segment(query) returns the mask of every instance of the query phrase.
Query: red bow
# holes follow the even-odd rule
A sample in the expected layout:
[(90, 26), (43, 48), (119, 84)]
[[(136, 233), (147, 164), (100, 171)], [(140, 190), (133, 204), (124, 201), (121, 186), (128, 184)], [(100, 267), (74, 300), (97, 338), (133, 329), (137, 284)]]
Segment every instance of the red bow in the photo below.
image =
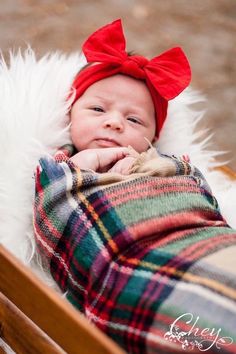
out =
[(92, 34), (85, 42), (82, 48), (88, 62), (94, 62), (107, 63), (119, 67), (119, 72), (130, 75), (138, 79), (146, 79), (165, 100), (171, 100), (180, 94), (189, 84), (191, 77), (191, 70), (187, 59), (180, 47), (173, 48), (150, 60), (143, 57), (134, 55), (130, 56), (125, 52), (126, 44), (121, 22), (120, 19), (103, 27)]
[(74, 102), (85, 92), (88, 87), (94, 83), (107, 77), (121, 73), (145, 81), (150, 91), (156, 111), (156, 136), (158, 136), (167, 115), (168, 100), (172, 99), (179, 95), (189, 84), (191, 76), (190, 66), (184, 53), (179, 47), (171, 49), (160, 55), (150, 60), (138, 55), (133, 55), (129, 56), (125, 50), (126, 44), (121, 24), (121, 20), (117, 20), (101, 28), (92, 34), (85, 42), (82, 48), (88, 62), (97, 64), (91, 65), (80, 71), (74, 81), (73, 86), (75, 93)]

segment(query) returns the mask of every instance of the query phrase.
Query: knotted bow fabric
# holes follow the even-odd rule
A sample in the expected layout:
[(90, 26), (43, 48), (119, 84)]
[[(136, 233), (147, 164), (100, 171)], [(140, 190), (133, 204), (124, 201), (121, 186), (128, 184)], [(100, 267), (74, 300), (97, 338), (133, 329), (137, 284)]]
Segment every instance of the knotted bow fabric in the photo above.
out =
[(129, 55), (126, 51), (126, 43), (122, 27), (121, 20), (116, 20), (93, 33), (85, 42), (82, 47), (83, 51), (88, 63), (93, 63), (78, 73), (72, 87), (76, 90), (74, 102), (81, 96), (88, 87), (97, 81), (116, 74), (123, 74), (128, 75), (136, 79), (143, 80), (149, 89), (152, 97), (156, 112), (156, 135), (158, 136), (166, 117), (167, 113), (168, 101), (176, 97), (189, 85), (191, 77), (191, 70), (187, 58), (180, 47), (173, 48), (150, 60), (142, 56), (136, 55)]

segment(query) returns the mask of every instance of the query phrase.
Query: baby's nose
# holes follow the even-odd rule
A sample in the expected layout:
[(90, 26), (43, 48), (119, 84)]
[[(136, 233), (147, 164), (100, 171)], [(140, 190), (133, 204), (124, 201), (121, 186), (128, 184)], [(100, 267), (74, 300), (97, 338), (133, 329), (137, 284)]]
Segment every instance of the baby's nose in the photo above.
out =
[(105, 123), (105, 127), (108, 128), (110, 128), (119, 131), (123, 131), (123, 121), (122, 117), (118, 114), (112, 114), (106, 119)]

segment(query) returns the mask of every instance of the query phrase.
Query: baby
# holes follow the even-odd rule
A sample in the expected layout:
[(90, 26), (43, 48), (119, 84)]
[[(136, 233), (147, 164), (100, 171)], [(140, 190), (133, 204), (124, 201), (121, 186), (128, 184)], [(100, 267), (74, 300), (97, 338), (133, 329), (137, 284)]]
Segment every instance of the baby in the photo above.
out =
[[(149, 61), (144, 57), (125, 53), (125, 44), (120, 19), (94, 33), (83, 45), (83, 51), (89, 63), (78, 75), (73, 84), (75, 96), (70, 114), (71, 118), (71, 138), (75, 148), (79, 152), (69, 159), (82, 169), (89, 169), (99, 172), (114, 172), (124, 174), (136, 171), (135, 164), (140, 153), (147, 151), (159, 134), (166, 117), (167, 111), (168, 99), (176, 97), (189, 84), (191, 75), (190, 68), (186, 57), (180, 48), (175, 48)], [(160, 156), (152, 151), (152, 158)], [(150, 157), (142, 156), (142, 160), (150, 160)], [(117, 37), (110, 33), (119, 33)]]
[(116, 341), (129, 353), (164, 353), (181, 352), (181, 347), (190, 353), (195, 345), (203, 351), (218, 352), (219, 348), (227, 346), (227, 353), (236, 352), (236, 348), (232, 341), (236, 339), (231, 329), (235, 328), (236, 296), (235, 274), (224, 267), (224, 260), (232, 256), (236, 241), (236, 232), (229, 227), (221, 215), (217, 203), (201, 173), (187, 161), (159, 154), (152, 144), (156, 142), (166, 117), (169, 100), (177, 96), (190, 82), (190, 70), (188, 61), (180, 48), (174, 48), (151, 60), (135, 55), (128, 55), (125, 51), (125, 43), (120, 20), (100, 29), (90, 36), (82, 48), (89, 64), (77, 76), (73, 84), (71, 119), (71, 136), (75, 152), (69, 148), (56, 155), (55, 159), (42, 158), (36, 172), (36, 191), (34, 213), (34, 225), (36, 242), (45, 264), (69, 301), (77, 307), (85, 316)]

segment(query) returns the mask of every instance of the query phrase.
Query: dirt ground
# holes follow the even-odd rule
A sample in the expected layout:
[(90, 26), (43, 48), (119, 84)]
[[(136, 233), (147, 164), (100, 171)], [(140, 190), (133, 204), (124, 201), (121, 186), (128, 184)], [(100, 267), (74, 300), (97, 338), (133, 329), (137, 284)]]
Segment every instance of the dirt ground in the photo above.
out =
[(0, 47), (4, 55), (10, 49), (25, 48), (29, 43), (40, 56), (49, 51), (60, 50), (64, 52), (70, 52), (79, 50), (81, 44), (86, 37), (97, 28), (117, 18), (122, 18), (127, 37), (128, 49), (150, 57), (155, 55), (173, 46), (179, 45), (183, 47), (191, 63), (193, 75), (192, 82), (192, 87), (201, 91), (207, 98), (207, 112), (204, 122), (204, 126), (209, 127), (214, 134), (212, 145), (218, 149), (228, 150), (230, 152), (224, 157), (232, 159), (229, 165), (236, 171), (236, 157), (234, 157), (236, 149), (236, 115), (234, 107), (236, 95), (235, 87), (236, 81), (236, 0), (230, 0), (109, 0), (94, 1), (90, 0), (66, 0), (62, 1), (48, 0), (37, 1), (33, 0), (0, 0)]

